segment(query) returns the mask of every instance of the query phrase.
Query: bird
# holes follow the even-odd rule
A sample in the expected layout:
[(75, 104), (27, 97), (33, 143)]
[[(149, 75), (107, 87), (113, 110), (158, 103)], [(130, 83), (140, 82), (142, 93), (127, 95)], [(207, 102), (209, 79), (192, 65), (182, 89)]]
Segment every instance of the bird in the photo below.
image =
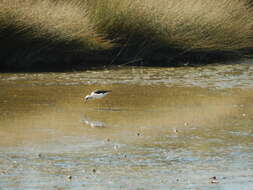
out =
[(112, 91), (110, 90), (97, 90), (92, 92), (90, 92), (92, 93), (86, 96), (85, 96), (84, 100), (85, 98), (85, 102), (86, 102), (90, 99), (100, 99), (104, 97), (110, 93)]

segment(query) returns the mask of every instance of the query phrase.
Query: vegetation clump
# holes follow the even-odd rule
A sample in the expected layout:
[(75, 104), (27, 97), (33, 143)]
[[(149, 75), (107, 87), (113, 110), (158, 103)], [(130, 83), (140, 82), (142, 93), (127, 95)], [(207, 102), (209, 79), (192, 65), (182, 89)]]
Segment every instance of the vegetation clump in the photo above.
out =
[(202, 0), (87, 0), (11, 0), (0, 0), (0, 38), (1, 42), (0, 49), (1, 70), (53, 68), (57, 69), (68, 68), (85, 68), (96, 65), (127, 64), (167, 65), (178, 65), (186, 63), (201, 64), (217, 61), (244, 57), (252, 53), (253, 47), (253, 13), (252, 0), (214, 0), (210, 1)]
[(231, 57), (232, 55), (240, 57), (253, 48), (253, 9), (249, 0), (215, 0), (211, 1), (201, 0), (131, 0), (98, 0), (92, 3), (95, 17), (95, 22), (99, 29), (108, 35), (112, 39), (118, 39), (122, 44), (122, 40), (128, 46), (136, 50), (134, 53), (144, 57), (150, 55), (156, 57), (155, 52), (162, 57), (161, 53), (171, 61), (171, 56), (175, 62), (175, 58), (180, 57), (189, 61), (193, 58), (206, 58), (207, 61), (213, 61), (215, 57), (222, 58)]
[(1, 51), (0, 55), (1, 63), (1, 68), (8, 69), (40, 69), (46, 68), (57, 69), (57, 68), (61, 69), (73, 65), (69, 62), (81, 61), (90, 54), (97, 51), (99, 52), (109, 48), (112, 46), (110, 41), (103, 38), (104, 37), (96, 32), (94, 24), (91, 23), (85, 5), (82, 1), (56, 1), (44, 0), (40, 1), (26, 0), (1, 0), (0, 9), (0, 39), (1, 43), (0, 47)]

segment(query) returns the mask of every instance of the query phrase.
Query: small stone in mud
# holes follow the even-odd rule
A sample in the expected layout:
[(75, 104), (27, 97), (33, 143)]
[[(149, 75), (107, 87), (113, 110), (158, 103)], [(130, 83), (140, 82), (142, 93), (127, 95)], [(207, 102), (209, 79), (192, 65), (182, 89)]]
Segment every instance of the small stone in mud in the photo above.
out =
[(0, 171), (0, 174), (3, 175), (7, 174), (7, 172), (5, 171)]
[(94, 169), (91, 171), (95, 174), (96, 173), (96, 169)]
[(12, 169), (13, 168), (17, 168), (18, 166), (18, 165), (17, 161), (13, 161)]
[(209, 183), (214, 184), (218, 184), (220, 182), (217, 180), (211, 180), (211, 182)]
[(208, 179), (212, 180), (209, 182), (212, 184), (218, 184), (219, 182), (216, 176), (214, 176)]
[(72, 178), (72, 176), (70, 175), (66, 177), (68, 178), (66, 179), (71, 180)]
[(173, 130), (174, 133), (178, 133), (179, 131), (176, 129)]
[(120, 148), (119, 147), (118, 145), (114, 145), (114, 149), (116, 150)]

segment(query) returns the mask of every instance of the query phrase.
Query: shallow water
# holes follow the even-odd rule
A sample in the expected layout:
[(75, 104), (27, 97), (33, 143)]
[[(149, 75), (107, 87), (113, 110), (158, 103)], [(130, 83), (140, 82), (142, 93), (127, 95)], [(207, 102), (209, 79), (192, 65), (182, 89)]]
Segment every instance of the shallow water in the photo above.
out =
[[(242, 64), (218, 65), (198, 67), (164, 68), (145, 68), (127, 67), (102, 70), (92, 70), (83, 72), (61, 73), (36, 73), (0, 74), (0, 189), (89, 189), (93, 190), (122, 189), (144, 190), (159, 189), (206, 189), (229, 190), (234, 189), (251, 190), (253, 186), (253, 83), (253, 63), (246, 62)], [(83, 96), (96, 89), (109, 89), (113, 92), (105, 98), (84, 103)], [(216, 176), (216, 180), (210, 178)]]

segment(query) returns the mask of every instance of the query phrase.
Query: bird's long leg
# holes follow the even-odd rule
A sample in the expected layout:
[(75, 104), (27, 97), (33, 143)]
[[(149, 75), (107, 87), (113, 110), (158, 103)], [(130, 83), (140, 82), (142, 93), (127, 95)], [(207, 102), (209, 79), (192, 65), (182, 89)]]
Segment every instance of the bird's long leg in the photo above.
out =
[(101, 103), (97, 104), (97, 110), (100, 111), (101, 111), (101, 104), (99, 104)]
[(109, 105), (107, 100), (105, 103), (105, 104), (108, 110), (112, 110), (111, 109)]

